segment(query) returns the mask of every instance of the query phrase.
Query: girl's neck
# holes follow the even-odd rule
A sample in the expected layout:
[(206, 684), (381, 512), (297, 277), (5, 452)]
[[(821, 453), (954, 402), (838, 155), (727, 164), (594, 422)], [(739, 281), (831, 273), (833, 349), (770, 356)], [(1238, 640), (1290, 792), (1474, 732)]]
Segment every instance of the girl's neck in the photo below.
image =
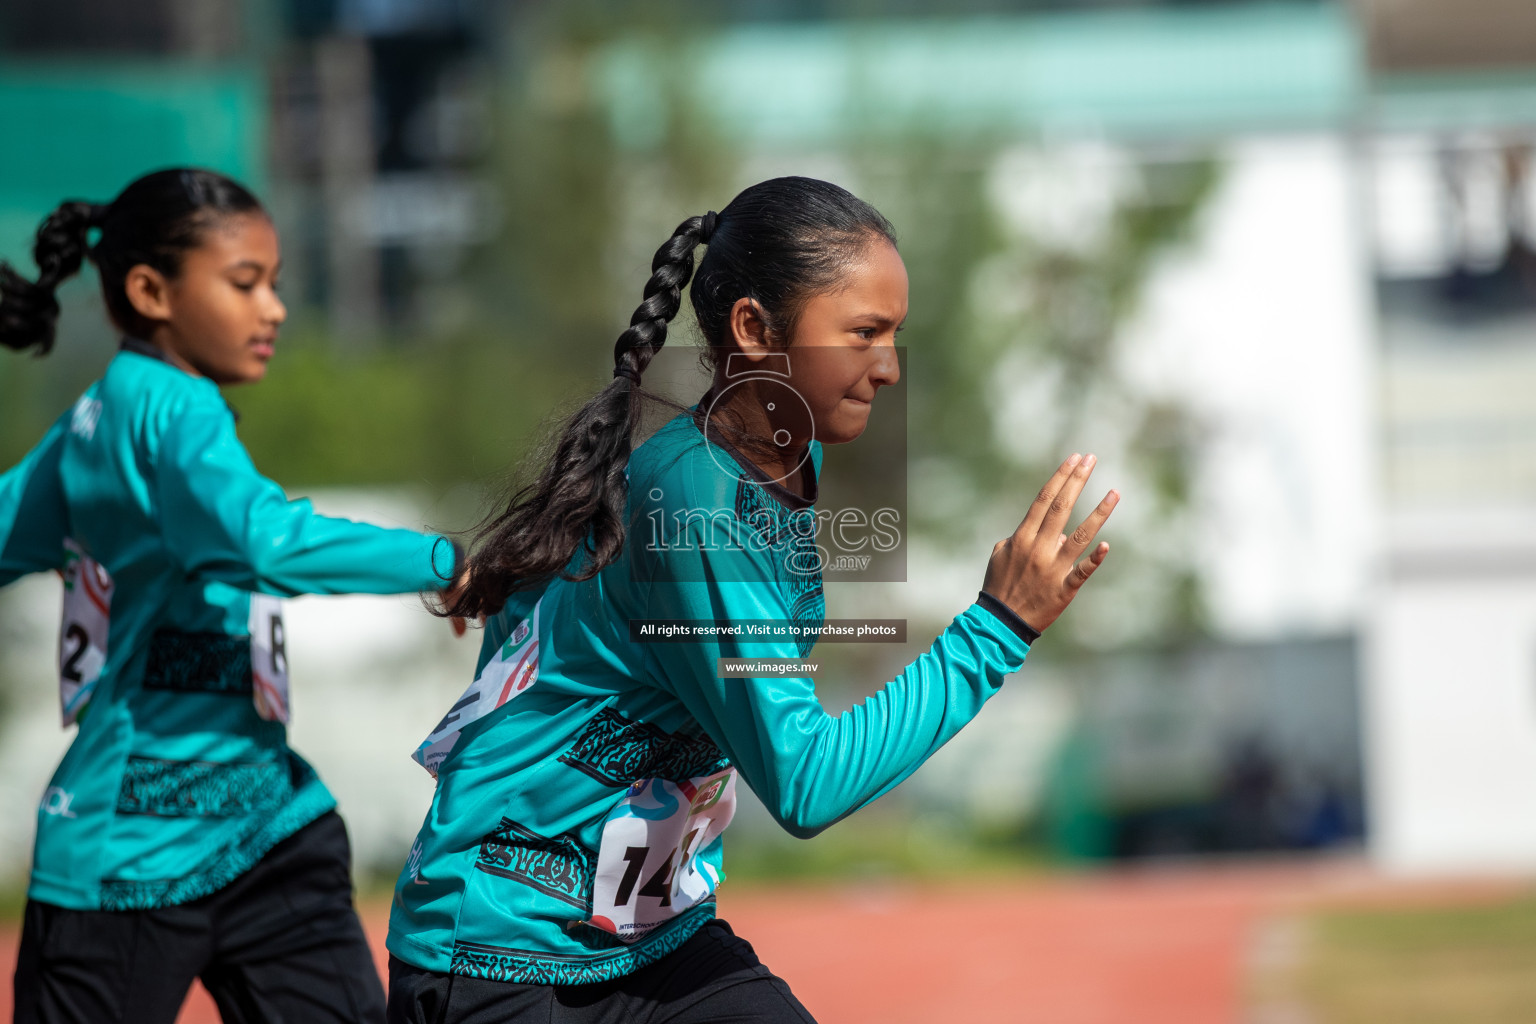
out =
[(144, 340), (151, 346), (161, 352), (167, 362), (193, 377), (203, 377), (206, 376), (178, 352), (169, 329), (166, 325), (159, 325), (154, 328)]
[(739, 454), (750, 461), (768, 477), (778, 482), (797, 497), (808, 498), (807, 479), (802, 469), (807, 460), (808, 442), (777, 445), (772, 440), (775, 428), (751, 383), (739, 385), (718, 405), (715, 400), (731, 383), (718, 373), (714, 381), (699, 403), (702, 410), (713, 413), (712, 423), (732, 444)]

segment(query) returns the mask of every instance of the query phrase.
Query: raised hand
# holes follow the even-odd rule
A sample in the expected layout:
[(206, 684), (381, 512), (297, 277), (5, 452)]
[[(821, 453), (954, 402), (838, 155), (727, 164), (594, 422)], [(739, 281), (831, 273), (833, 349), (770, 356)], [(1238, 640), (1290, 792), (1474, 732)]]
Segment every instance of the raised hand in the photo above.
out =
[(1120, 499), (1118, 493), (1112, 489), (1069, 537), (1063, 533), (1075, 504), (1095, 465), (1095, 455), (1068, 457), (1042, 489), (1014, 534), (994, 546), (982, 589), (1005, 604), (1035, 630), (1044, 631), (1064, 610), (1107, 555), (1110, 545), (1101, 541), (1085, 559), (1079, 561)]

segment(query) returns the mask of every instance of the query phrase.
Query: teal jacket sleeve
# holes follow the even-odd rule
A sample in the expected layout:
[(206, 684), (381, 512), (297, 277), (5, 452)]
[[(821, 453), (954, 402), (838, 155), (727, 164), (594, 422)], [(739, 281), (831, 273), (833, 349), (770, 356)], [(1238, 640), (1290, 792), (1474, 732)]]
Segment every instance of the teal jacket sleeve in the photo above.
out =
[[(812, 682), (805, 678), (718, 679), (716, 658), (801, 657), (794, 641), (744, 643), (728, 637), (719, 642), (651, 643), (659, 684), (674, 693), (728, 755), (776, 820), (789, 832), (804, 839), (817, 833), (898, 785), (974, 717), (1008, 674), (1021, 668), (1029, 647), (1018, 633), (988, 608), (976, 603), (960, 614), (921, 656), (875, 694), (841, 715), (829, 715), (817, 699)], [(791, 611), (764, 555), (694, 549), (668, 553), (674, 571), (650, 584), (645, 613), (657, 618), (707, 620), (792, 619)], [(764, 562), (743, 574), (743, 559)]]
[(289, 501), (279, 485), (259, 474), (235, 433), (233, 416), (227, 409), (205, 405), (186, 410), (165, 427), (156, 464), (155, 495), (166, 542), (189, 576), (220, 581), (240, 588), (281, 595), (359, 593), (398, 593), (444, 589), (454, 577), (457, 551), (447, 538), (403, 529), (392, 529), (317, 514), (307, 500)]
[(41, 441), (19, 464), (0, 476), (0, 587), (26, 574), (60, 568), (64, 563), (64, 541), (68, 533), (68, 514), (59, 475), (59, 467), (67, 415), (54, 424)]

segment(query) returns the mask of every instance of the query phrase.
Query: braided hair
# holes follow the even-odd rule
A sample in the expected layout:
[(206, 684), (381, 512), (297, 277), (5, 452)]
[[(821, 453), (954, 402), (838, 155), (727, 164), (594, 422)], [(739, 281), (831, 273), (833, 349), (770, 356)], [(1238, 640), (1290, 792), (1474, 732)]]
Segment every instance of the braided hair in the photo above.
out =
[(0, 345), (19, 350), (36, 346), (38, 356), (45, 354), (53, 347), (60, 308), (55, 295), (58, 284), (78, 272), (88, 251), (87, 236), (90, 228), (99, 226), (105, 207), (83, 201), (65, 201), (43, 221), (34, 240), (33, 255), (39, 271), (36, 281), (28, 281), (8, 263), (0, 261)]
[[(692, 280), (690, 299), (711, 359), (719, 363), (730, 350), (730, 314), (740, 297), (753, 299), (774, 343), (787, 345), (800, 311), (811, 297), (831, 289), (874, 237), (895, 243), (894, 229), (870, 206), (835, 184), (803, 177), (782, 177), (748, 187), (718, 214), (713, 211), (684, 220), (655, 253), (643, 298), (614, 347), (613, 380), (564, 423), (540, 472), (479, 529), (469, 563), (469, 581), (448, 599), (442, 614), (469, 617), (496, 613), (512, 593), (555, 579), (588, 580), (621, 555), (625, 539), (626, 467), (644, 406), (643, 373), (667, 339), (669, 325), (681, 307), (681, 290)], [(694, 251), (700, 243), (709, 247), (694, 278)]]
[[(17, 350), (32, 348), (41, 356), (53, 349), (60, 309), (55, 293), (60, 284), (79, 271), (87, 257), (96, 265), (107, 309), (115, 325), (126, 333), (146, 338), (152, 326), (139, 315), (126, 296), (125, 279), (131, 267), (147, 264), (171, 279), (179, 272), (183, 255), (201, 243), (204, 232), (223, 216), (263, 212), (259, 201), (241, 185), (213, 171), (181, 168), (157, 171), (133, 181), (108, 205), (70, 199), (62, 204), (41, 223), (34, 242), (33, 257), (40, 273), (31, 281), (9, 264), (0, 260), (0, 345)], [(100, 238), (91, 246), (88, 233), (99, 228)]]

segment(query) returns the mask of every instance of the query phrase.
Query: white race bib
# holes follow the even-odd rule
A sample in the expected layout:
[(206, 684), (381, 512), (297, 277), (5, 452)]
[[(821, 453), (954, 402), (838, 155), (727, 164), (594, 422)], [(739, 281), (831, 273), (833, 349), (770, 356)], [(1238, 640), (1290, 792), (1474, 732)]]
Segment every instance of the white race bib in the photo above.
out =
[(720, 880), (714, 868), (698, 857), (727, 827), (735, 813), (735, 769), (729, 769), (677, 783), (654, 778), (635, 783), (603, 823), (594, 884), (591, 924), (628, 943), (640, 939), (661, 924), (692, 908), (712, 894)]
[(90, 699), (105, 664), (110, 624), (110, 608), (114, 584), (107, 572), (72, 540), (65, 539), (66, 563), (63, 570), (64, 593), (59, 652), (59, 683), (62, 723), (65, 727), (75, 721)]
[(542, 598), (534, 606), (528, 617), (519, 622), (499, 651), (485, 666), (469, 687), (411, 756), (435, 777), (442, 762), (455, 746), (463, 728), (500, 707), (529, 688), (537, 678), (539, 657), (539, 614)]
[(254, 592), (251, 596), (248, 628), (251, 636), (251, 666), (254, 703), (260, 717), (266, 720), (287, 723), (290, 717), (290, 687), (281, 599)]

